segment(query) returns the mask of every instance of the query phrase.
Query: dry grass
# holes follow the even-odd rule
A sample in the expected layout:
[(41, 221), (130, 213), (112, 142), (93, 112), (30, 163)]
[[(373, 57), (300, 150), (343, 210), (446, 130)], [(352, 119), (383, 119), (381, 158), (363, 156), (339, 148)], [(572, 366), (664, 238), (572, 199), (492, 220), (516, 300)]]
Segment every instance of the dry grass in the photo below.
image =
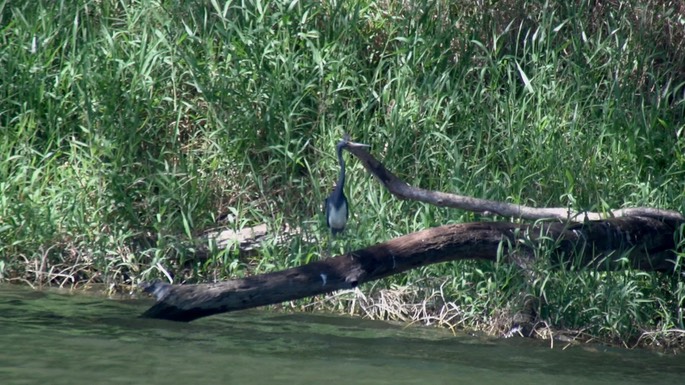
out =
[(374, 290), (369, 294), (364, 294), (360, 289), (355, 289), (336, 292), (301, 306), (299, 310), (314, 311), (334, 311), (374, 320), (395, 321), (410, 325), (436, 326), (446, 328), (453, 332), (482, 332), (489, 336), (500, 338), (522, 337), (540, 339), (548, 342), (551, 348), (564, 348), (581, 344), (607, 344), (631, 349), (642, 348), (664, 353), (675, 354), (682, 352), (685, 347), (685, 330), (673, 329), (643, 333), (638, 339), (631, 342), (618, 339), (613, 341), (594, 335), (586, 329), (566, 329), (553, 326), (531, 313), (510, 308), (497, 310), (493, 316), (474, 314), (471, 309), (450, 301), (442, 290), (422, 289), (416, 286), (399, 286), (395, 285), (390, 288)]

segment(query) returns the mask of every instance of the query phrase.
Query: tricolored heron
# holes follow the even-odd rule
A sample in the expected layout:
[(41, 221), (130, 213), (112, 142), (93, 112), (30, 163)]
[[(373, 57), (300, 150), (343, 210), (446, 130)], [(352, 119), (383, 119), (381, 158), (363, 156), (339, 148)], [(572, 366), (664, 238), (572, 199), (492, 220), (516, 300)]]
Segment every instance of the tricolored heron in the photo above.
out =
[(331, 229), (331, 232), (334, 236), (343, 231), (346, 225), (349, 214), (347, 198), (344, 193), (345, 173), (345, 165), (342, 153), (343, 148), (347, 145), (348, 140), (347, 136), (336, 145), (336, 150), (340, 168), (339, 178), (333, 191), (325, 200), (325, 213), (327, 226)]
[(325, 207), (326, 222), (331, 231), (334, 236), (343, 231), (347, 223), (349, 214), (348, 201), (344, 193), (345, 175), (345, 164), (342, 152), (344, 147), (351, 146), (357, 146), (370, 147), (369, 145), (351, 142), (346, 134), (343, 139), (336, 145), (336, 151), (340, 168), (340, 172), (338, 180), (332, 193), (326, 198), (324, 203)]

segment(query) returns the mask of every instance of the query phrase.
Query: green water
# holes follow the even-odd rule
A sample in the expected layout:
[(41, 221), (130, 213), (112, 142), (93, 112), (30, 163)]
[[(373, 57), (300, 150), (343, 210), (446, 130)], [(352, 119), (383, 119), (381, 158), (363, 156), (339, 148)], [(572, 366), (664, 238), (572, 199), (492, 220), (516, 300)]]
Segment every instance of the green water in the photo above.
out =
[(0, 286), (0, 384), (327, 384), (639, 384), (652, 383), (676, 384), (685, 382), (685, 358), (640, 351), (630, 351), (600, 347), (549, 348), (549, 343), (520, 339), (488, 339), (454, 335), (442, 329), (401, 326), (355, 318), (306, 314), (282, 314), (263, 311), (246, 311), (207, 318), (187, 324), (137, 318), (152, 302), (148, 300), (118, 301), (86, 296), (32, 291), (11, 286)]

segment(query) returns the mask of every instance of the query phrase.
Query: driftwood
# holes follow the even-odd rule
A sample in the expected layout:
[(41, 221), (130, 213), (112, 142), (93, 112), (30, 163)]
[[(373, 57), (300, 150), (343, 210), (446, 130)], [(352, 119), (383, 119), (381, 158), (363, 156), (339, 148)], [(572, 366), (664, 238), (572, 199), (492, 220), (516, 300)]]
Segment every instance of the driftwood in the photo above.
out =
[(267, 224), (261, 224), (250, 227), (244, 227), (239, 230), (225, 229), (214, 229), (207, 231), (199, 237), (200, 242), (196, 247), (195, 257), (205, 261), (210, 255), (211, 251), (207, 245), (211, 243), (214, 244), (216, 249), (221, 250), (230, 249), (237, 252), (240, 258), (253, 256), (259, 254), (259, 249), (263, 243), (270, 240), (274, 241), (278, 244), (284, 244), (294, 237), (298, 236), (306, 239), (300, 228), (294, 227), (284, 224), (277, 233), (270, 232)]
[(355, 287), (361, 284), (425, 265), (458, 259), (478, 259), (495, 261), (499, 258), (525, 267), (532, 259), (534, 248), (546, 242), (554, 262), (561, 264), (572, 263), (599, 269), (612, 269), (626, 266), (647, 270), (673, 271), (676, 261), (676, 234), (685, 223), (685, 218), (677, 212), (646, 208), (624, 209), (606, 213), (570, 212), (566, 209), (539, 209), (424, 190), (410, 186), (397, 178), (361, 147), (349, 142), (347, 149), (398, 198), (417, 200), (443, 206), (524, 219), (556, 219), (552, 222), (540, 222), (533, 225), (504, 222), (484, 222), (446, 225), (410, 234), (376, 245), (298, 267), (277, 272), (211, 284), (173, 285), (159, 282), (145, 285), (145, 290), (153, 295), (158, 301), (142, 316), (180, 321), (189, 321), (209, 315), (282, 302)]

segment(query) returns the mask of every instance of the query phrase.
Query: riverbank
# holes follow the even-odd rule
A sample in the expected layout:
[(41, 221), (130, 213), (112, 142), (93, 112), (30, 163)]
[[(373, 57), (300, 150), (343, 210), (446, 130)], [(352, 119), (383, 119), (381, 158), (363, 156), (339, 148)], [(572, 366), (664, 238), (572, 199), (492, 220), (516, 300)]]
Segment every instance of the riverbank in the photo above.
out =
[[(345, 131), (365, 144), (406, 182), (429, 189), (540, 207), (556, 206), (597, 211), (640, 206), (685, 211), (685, 132), (683, 11), (659, 1), (548, 3), (509, 0), (480, 9), (477, 1), (311, 3), (257, 2), (160, 5), (154, 2), (34, 2), (3, 7), (0, 55), (0, 280), (76, 288), (97, 283), (113, 291), (157, 279), (178, 283), (209, 282), (285, 269), (328, 256), (329, 242), (320, 206), (339, 172), (333, 148)], [(358, 299), (327, 303), (331, 310), (412, 319), (411, 305), (433, 309), (424, 321), (503, 334), (515, 329), (514, 315), (533, 309), (536, 323), (558, 330), (573, 330), (596, 339), (630, 347), (654, 335), (681, 344), (685, 295), (679, 259), (672, 274), (636, 271), (596, 272), (578, 268), (558, 269), (541, 258), (532, 278), (509, 265), (465, 261), (429, 266), (361, 288), (367, 297), (378, 299), (363, 310)], [(348, 156), (347, 194), (353, 207), (346, 235), (332, 246), (333, 251), (356, 249), (432, 226), (488, 219), (471, 213), (393, 199)], [(217, 228), (239, 229), (260, 224), (278, 235), (286, 226), (300, 231), (285, 242), (267, 240), (258, 252), (244, 253), (203, 240), (202, 235)], [(395, 311), (378, 304), (396, 301)], [(683, 256), (682, 233), (677, 251)]]

